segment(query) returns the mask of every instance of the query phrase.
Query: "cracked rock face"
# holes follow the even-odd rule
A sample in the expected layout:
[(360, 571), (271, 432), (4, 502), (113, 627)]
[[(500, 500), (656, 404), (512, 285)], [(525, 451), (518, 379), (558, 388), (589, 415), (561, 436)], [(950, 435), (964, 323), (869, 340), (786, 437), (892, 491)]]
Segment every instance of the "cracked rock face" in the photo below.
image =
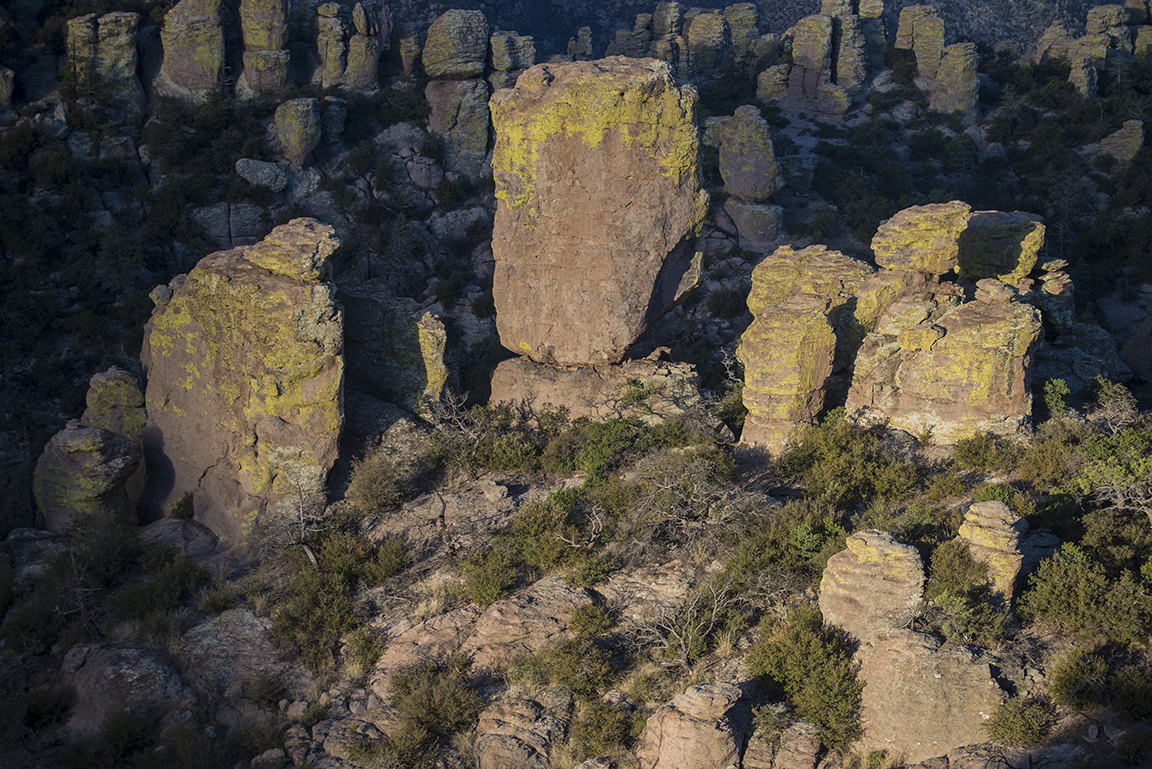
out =
[(193, 494), (196, 519), (208, 524), (228, 545), (243, 540), (260, 512), (274, 516), (282, 503), (320, 493), (336, 455), (343, 418), (343, 318), (332, 285), (322, 280), (325, 264), (339, 244), (331, 227), (310, 219), (298, 219), (273, 230), (261, 243), (208, 255), (187, 276), (180, 276), (152, 293), (157, 305), (146, 328), (142, 359), (147, 378), (148, 420), (143, 438), (150, 476), (144, 497), (145, 510), (155, 515), (187, 494)]
[(698, 262), (694, 245), (707, 208), (708, 195), (700, 189), (695, 89), (678, 85), (666, 63), (617, 57), (591, 62), (537, 65), (520, 76), (516, 88), (498, 91), (490, 101), (496, 134), (493, 164), (498, 204), (493, 239), (495, 270), (493, 290), (500, 341), (506, 348), (542, 363), (590, 365), (620, 362), (629, 347), (694, 284)]

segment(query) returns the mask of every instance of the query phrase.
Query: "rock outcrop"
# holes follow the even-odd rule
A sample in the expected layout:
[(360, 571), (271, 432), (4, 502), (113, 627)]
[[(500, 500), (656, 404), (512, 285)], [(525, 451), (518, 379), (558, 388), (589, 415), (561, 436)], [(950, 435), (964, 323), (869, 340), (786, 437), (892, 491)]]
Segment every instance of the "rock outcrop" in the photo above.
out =
[(708, 195), (700, 189), (694, 89), (678, 85), (665, 63), (616, 57), (594, 62), (535, 66), (520, 77), (516, 88), (498, 91), (491, 101), (497, 138), (493, 158), (498, 203), (493, 240), (495, 271), (493, 286), (500, 340), (505, 347), (540, 362), (568, 364), (618, 363), (632, 343), (694, 284), (698, 260), (694, 244), (707, 209)]
[(965, 515), (964, 523), (959, 528), (958, 538), (967, 543), (974, 558), (987, 565), (989, 580), (994, 591), (1007, 602), (1015, 597), (1016, 583), (1023, 564), (1022, 539), (1028, 528), (1028, 522), (1012, 513), (1006, 504), (997, 500), (972, 504)]
[(284, 102), (277, 109), (275, 115), (275, 126), (276, 134), (286, 158), (294, 168), (300, 168), (321, 140), (321, 131), (319, 101), (315, 98), (300, 98)]
[(136, 377), (124, 370), (114, 366), (104, 372), (98, 373), (91, 378), (86, 396), (86, 408), (80, 420), (86, 426), (104, 429), (139, 443), (142, 439), (146, 418), (146, 411), (144, 407), (144, 396), (139, 387)]
[(472, 79), (480, 77), (483, 73), (487, 57), (489, 38), (488, 21), (481, 11), (473, 11), (452, 9), (446, 12), (435, 20), (429, 28), (422, 54), (422, 61), (426, 74), (433, 79)]
[(718, 767), (739, 766), (743, 746), (746, 715), (739, 706), (740, 689), (729, 682), (692, 686), (650, 716), (638, 741), (635, 753), (641, 769), (694, 769), (698, 767)]
[(479, 716), (474, 744), (478, 769), (546, 769), (551, 749), (565, 738), (573, 699), (571, 693), (561, 689), (545, 689), (535, 695), (533, 699), (510, 699), (492, 703)]
[(105, 429), (86, 426), (78, 420), (71, 420), (65, 428), (50, 439), (36, 465), (34, 474), (33, 491), (41, 514), (45, 517), (48, 530), (57, 533), (66, 533), (72, 525), (84, 520), (98, 522), (115, 520), (136, 522), (135, 506), (130, 503), (127, 482), (141, 464), (142, 452), (139, 443)]
[(225, 45), (221, 10), (222, 0), (182, 0), (165, 15), (161, 37), (164, 54), (161, 70), (153, 84), (157, 93), (188, 101), (202, 101), (210, 91), (218, 89), (224, 63)]
[(929, 106), (931, 110), (947, 114), (960, 113), (965, 124), (970, 125), (976, 122), (979, 90), (979, 79), (977, 73), (980, 58), (975, 43), (957, 43), (944, 48), (941, 60), (937, 70)]
[(66, 48), (66, 73), (78, 97), (83, 98), (93, 93), (111, 97), (120, 106), (138, 112), (144, 108), (144, 93), (137, 74), (138, 55), (136, 42), (139, 19), (138, 13), (114, 12), (102, 15), (88, 14), (67, 21)]
[(976, 655), (964, 647), (945, 646), (933, 636), (906, 629), (907, 621), (919, 605), (925, 576), (917, 549), (896, 542), (888, 532), (868, 530), (849, 536), (846, 549), (830, 558), (820, 585), (820, 607), (826, 621), (847, 631), (858, 644), (854, 657), (861, 664), (858, 674), (864, 682), (861, 717), (864, 734), (855, 749), (901, 754), (910, 764), (941, 755), (957, 747), (986, 741), (983, 724), (1004, 697), (993, 676), (990, 659)]
[(1034, 270), (1045, 240), (1045, 227), (1037, 215), (1021, 212), (976, 211), (969, 216), (966, 229), (960, 234), (957, 272), (960, 277), (974, 282), (984, 278), (995, 278), (1010, 285), (1016, 285)]
[(475, 180), (481, 179), (488, 171), (487, 159), (490, 121), (488, 82), (482, 79), (450, 80), (430, 80), (425, 89), (425, 96), (430, 108), (429, 132), (442, 139), (444, 148), (444, 166), (446, 170), (462, 173)]
[(332, 228), (310, 219), (298, 219), (277, 228), (259, 244), (205, 256), (191, 272), (152, 292), (156, 307), (146, 328), (142, 360), (147, 378), (148, 419), (144, 440), (150, 478), (144, 501), (153, 513), (192, 493), (196, 518), (210, 526), (227, 544), (243, 540), (257, 515), (275, 516), (280, 503), (319, 495), (335, 457), (342, 424), (342, 316), (331, 285), (322, 280), (326, 262), (339, 245)]
[(241, 0), (239, 7), (239, 19), (244, 50), (242, 57), (243, 69), (236, 83), (236, 93), (241, 98), (276, 97), (282, 95), (289, 85), (290, 52), (286, 50), (288, 27), (288, 9), (286, 0)]
[(749, 202), (758, 203), (766, 201), (776, 189), (780, 180), (769, 126), (762, 116), (759, 109), (753, 106), (740, 106), (719, 131), (719, 168), (728, 194)]
[(1131, 163), (1138, 151), (1143, 147), (1145, 136), (1144, 122), (1140, 120), (1129, 120), (1124, 122), (1122, 128), (1106, 137), (1100, 143), (1100, 151), (1115, 158), (1121, 166), (1126, 166)]
[(919, 77), (929, 81), (935, 80), (943, 53), (945, 33), (944, 23), (935, 7), (928, 5), (905, 6), (900, 12), (897, 33), (893, 47), (911, 50), (915, 53)]

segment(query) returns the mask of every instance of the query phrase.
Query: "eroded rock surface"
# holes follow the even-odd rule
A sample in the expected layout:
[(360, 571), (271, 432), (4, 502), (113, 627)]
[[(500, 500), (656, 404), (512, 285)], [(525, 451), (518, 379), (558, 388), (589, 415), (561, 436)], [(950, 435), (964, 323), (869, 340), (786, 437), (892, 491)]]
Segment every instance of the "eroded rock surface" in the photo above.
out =
[(310, 219), (298, 219), (275, 229), (262, 243), (206, 256), (190, 273), (153, 292), (157, 305), (146, 328), (142, 359), (147, 377), (148, 420), (144, 441), (150, 476), (144, 502), (155, 512), (192, 493), (197, 517), (229, 544), (244, 539), (258, 513), (274, 514), (281, 501), (319, 493), (335, 457), (342, 424), (342, 316), (331, 285), (321, 280), (325, 264), (339, 245), (332, 228)]
[(493, 162), (498, 202), (493, 241), (495, 259), (494, 296), (501, 344), (540, 363), (599, 364), (620, 362), (630, 345), (694, 283), (695, 240), (707, 209), (707, 194), (700, 189), (695, 90), (678, 85), (666, 63), (614, 57), (594, 62), (537, 65), (521, 75), (516, 88), (498, 91), (491, 102), (497, 138)]
[(741, 713), (737, 713), (740, 688), (728, 683), (717, 683), (691, 687), (650, 716), (640, 737), (635, 752), (641, 769), (694, 769), (698, 767), (725, 767), (739, 765), (739, 755), (744, 742)]
[(972, 504), (966, 513), (964, 522), (959, 529), (959, 538), (967, 543), (975, 559), (986, 564), (988, 568), (988, 576), (994, 590), (1007, 601), (1015, 596), (1016, 583), (1023, 564), (1022, 539), (1028, 528), (1028, 522), (1012, 513), (1006, 504), (997, 500)]
[(105, 429), (85, 426), (78, 420), (72, 420), (48, 442), (35, 467), (33, 490), (39, 508), (49, 530), (55, 533), (64, 533), (71, 524), (81, 519), (136, 521), (135, 509), (128, 498), (127, 481), (136, 471), (142, 459), (142, 453), (139, 443)]
[(116, 647), (98, 648), (79, 645), (70, 651), (64, 662), (65, 674), (75, 688), (76, 700), (72, 706), (67, 724), (68, 731), (78, 738), (91, 739), (96, 736), (109, 712), (123, 712), (143, 719), (161, 717), (174, 710), (190, 708), (195, 704), (194, 694), (173, 667), (158, 654), (141, 649)]
[(223, 0), (182, 0), (165, 15), (161, 37), (164, 54), (162, 68), (153, 85), (157, 93), (191, 101), (202, 101), (209, 92), (217, 89), (224, 64), (225, 45), (221, 6)]

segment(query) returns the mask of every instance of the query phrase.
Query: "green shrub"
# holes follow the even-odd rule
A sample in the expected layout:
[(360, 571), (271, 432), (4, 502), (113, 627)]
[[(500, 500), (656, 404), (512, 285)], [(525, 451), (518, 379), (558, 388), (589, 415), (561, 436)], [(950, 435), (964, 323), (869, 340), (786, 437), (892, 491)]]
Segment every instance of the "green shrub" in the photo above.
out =
[(518, 576), (512, 555), (504, 550), (492, 550), (485, 554), (473, 553), (460, 562), (459, 566), (464, 578), (463, 593), (469, 600), (485, 607), (508, 596), (516, 583)]
[(995, 471), (1009, 471), (1013, 469), (1019, 457), (1020, 451), (1002, 438), (985, 433), (957, 440), (953, 447), (953, 459), (960, 469), (976, 468)]
[(597, 636), (605, 633), (612, 628), (615, 624), (609, 612), (604, 607), (590, 603), (575, 610), (569, 619), (568, 630), (578, 637), (588, 637)]
[(1113, 705), (1130, 719), (1137, 720), (1152, 718), (1152, 667), (1131, 664), (1121, 667), (1111, 676), (1110, 683), (1113, 689)]
[(509, 665), (509, 678), (529, 686), (539, 687), (546, 685), (563, 686), (582, 698), (593, 698), (610, 684), (613, 677), (608, 655), (589, 638), (583, 637), (562, 641), (541, 652), (519, 655)]
[(336, 664), (341, 639), (361, 624), (364, 618), (362, 609), (357, 606), (350, 593), (351, 586), (345, 578), (338, 574), (328, 574), (308, 568), (300, 572), (292, 584), (288, 596), (272, 608), (273, 636), (298, 652), (302, 661), (314, 672), (329, 670)]
[(708, 312), (715, 317), (729, 319), (737, 317), (747, 310), (747, 297), (750, 291), (748, 286), (734, 289), (720, 288), (709, 293), (707, 301)]
[(543, 468), (548, 471), (580, 471), (592, 478), (603, 478), (607, 472), (620, 464), (626, 455), (651, 445), (650, 438), (642, 423), (636, 418), (614, 419), (603, 422), (593, 422), (583, 417), (573, 421), (568, 430), (548, 442), (543, 453)]
[(1048, 692), (1057, 705), (1080, 708), (1090, 703), (1100, 703), (1106, 700), (1106, 682), (1108, 670), (1105, 660), (1083, 649), (1077, 649), (1070, 652), (1058, 663), (1051, 670), (1048, 677)]
[(1011, 698), (1002, 703), (992, 714), (983, 726), (990, 740), (1014, 746), (1025, 746), (1037, 744), (1046, 736), (1052, 725), (1052, 707), (1046, 700), (1027, 700), (1019, 698)]
[(383, 449), (376, 449), (361, 459), (353, 461), (350, 479), (346, 497), (365, 513), (375, 513), (393, 510), (403, 502), (407, 493), (406, 482), (396, 465)]
[(385, 650), (385, 643), (379, 635), (368, 627), (360, 627), (347, 637), (348, 648), (347, 657), (351, 663), (361, 669), (368, 669), (375, 665)]
[(390, 681), (389, 703), (397, 712), (401, 726), (399, 732), (409, 731), (426, 734), (432, 740), (440, 740), (471, 725), (484, 707), (483, 701), (465, 677), (472, 661), (463, 655), (455, 655), (444, 663), (427, 661), (394, 673)]
[(235, 594), (230, 585), (225, 584), (213, 588), (203, 595), (197, 604), (197, 610), (205, 614), (218, 615), (231, 608), (235, 601)]
[(265, 674), (246, 682), (242, 687), (242, 692), (244, 696), (263, 709), (268, 710), (276, 708), (281, 700), (288, 696), (288, 688), (280, 678), (271, 674)]
[(857, 678), (850, 651), (843, 637), (831, 628), (824, 626), (819, 610), (813, 606), (804, 606), (791, 613), (782, 631), (772, 634), (765, 627), (763, 635), (766, 639), (753, 647), (745, 661), (746, 669), (771, 691), (780, 691), (786, 694), (799, 716), (820, 727), (822, 743), (830, 749), (842, 752), (861, 736), (860, 710), (863, 685)]
[(633, 720), (622, 705), (608, 704), (599, 699), (590, 699), (582, 702), (576, 711), (571, 728), (570, 740), (578, 761), (608, 755), (622, 748), (634, 740), (633, 729)]
[(144, 619), (150, 616), (169, 613), (177, 609), (184, 598), (190, 595), (197, 589), (208, 583), (211, 575), (205, 566), (195, 563), (183, 552), (169, 552), (153, 551), (144, 558), (146, 568), (152, 573), (150, 579), (142, 584), (128, 586), (112, 599), (112, 617), (115, 622), (131, 619)]
[(613, 569), (612, 565), (599, 553), (591, 553), (584, 551), (571, 560), (565, 577), (566, 583), (589, 589), (593, 588), (607, 580)]
[(165, 515), (172, 518), (189, 520), (193, 518), (194, 514), (194, 500), (193, 495), (189, 492), (184, 495), (171, 506)]
[(1043, 401), (1051, 417), (1063, 417), (1067, 411), (1066, 397), (1070, 394), (1070, 390), (1065, 380), (1056, 378), (1046, 378), (1042, 383)]

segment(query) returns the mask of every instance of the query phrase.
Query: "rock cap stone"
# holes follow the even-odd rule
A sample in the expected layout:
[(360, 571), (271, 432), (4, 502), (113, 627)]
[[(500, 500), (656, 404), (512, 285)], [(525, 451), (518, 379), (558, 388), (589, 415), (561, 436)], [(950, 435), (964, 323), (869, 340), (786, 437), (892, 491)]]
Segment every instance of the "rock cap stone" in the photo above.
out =
[(311, 218), (298, 218), (276, 228), (262, 241), (250, 247), (245, 257), (254, 264), (275, 273), (300, 280), (311, 282), (320, 281), (329, 258), (340, 246), (334, 228)]

